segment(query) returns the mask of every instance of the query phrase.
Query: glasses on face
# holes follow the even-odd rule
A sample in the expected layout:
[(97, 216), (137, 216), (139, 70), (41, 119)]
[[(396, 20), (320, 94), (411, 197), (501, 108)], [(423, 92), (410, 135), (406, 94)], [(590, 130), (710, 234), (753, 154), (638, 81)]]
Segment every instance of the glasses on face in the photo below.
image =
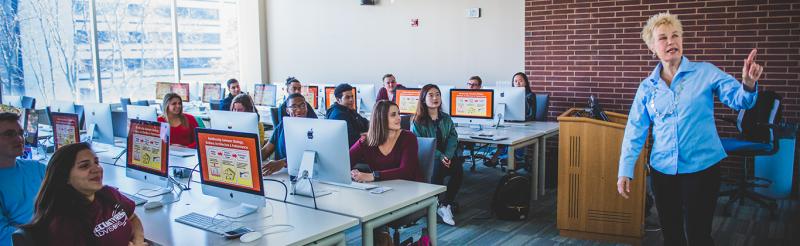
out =
[(296, 110), (300, 109), (305, 108), (305, 103), (301, 104), (295, 104), (287, 106), (287, 109), (292, 110)]
[(25, 137), (26, 133), (22, 130), (17, 131), (13, 130), (7, 130), (7, 131), (0, 133), (0, 137), (9, 138), (14, 138), (21, 137), (19, 136)]
[(467, 86), (472, 87), (478, 87), (481, 85), (478, 83), (469, 83), (468, 81)]

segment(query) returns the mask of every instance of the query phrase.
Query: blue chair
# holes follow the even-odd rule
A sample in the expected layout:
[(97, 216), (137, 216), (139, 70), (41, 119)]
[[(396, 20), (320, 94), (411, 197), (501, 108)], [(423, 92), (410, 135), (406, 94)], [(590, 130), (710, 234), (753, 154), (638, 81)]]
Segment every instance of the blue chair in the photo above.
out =
[[(436, 143), (436, 138), (431, 138), (417, 137), (419, 165), (425, 183), (431, 183), (433, 175), (433, 170), (436, 163), (435, 157)], [(407, 228), (416, 225), (417, 221), (427, 215), (427, 210), (421, 210), (389, 223), (388, 227), (394, 231), (392, 238), (393, 238), (394, 245), (400, 245), (400, 229)]]
[(740, 111), (736, 120), (730, 119), (722, 119), (728, 122), (735, 124), (740, 134), (735, 138), (721, 138), (722, 145), (727, 154), (745, 156), (744, 168), (744, 174), (736, 179), (726, 178), (726, 181), (733, 183), (735, 188), (720, 192), (720, 196), (729, 196), (728, 200), (724, 207), (724, 213), (730, 216), (730, 207), (735, 202), (743, 203), (745, 198), (756, 202), (769, 210), (774, 218), (777, 207), (775, 200), (755, 192), (753, 187), (768, 187), (773, 181), (761, 178), (749, 177), (749, 170), (747, 161), (750, 157), (772, 155), (779, 151), (779, 138), (774, 134), (779, 130), (775, 123), (780, 120), (781, 112), (781, 97), (773, 91), (764, 91), (759, 93), (755, 106), (750, 109)]
[(35, 98), (26, 96), (22, 96), (21, 100), (21, 104), (22, 108), (29, 109), (35, 109), (35, 102), (36, 102)]
[(536, 98), (536, 108), (534, 120), (537, 121), (546, 121), (549, 109), (549, 93), (537, 93), (535, 94)]

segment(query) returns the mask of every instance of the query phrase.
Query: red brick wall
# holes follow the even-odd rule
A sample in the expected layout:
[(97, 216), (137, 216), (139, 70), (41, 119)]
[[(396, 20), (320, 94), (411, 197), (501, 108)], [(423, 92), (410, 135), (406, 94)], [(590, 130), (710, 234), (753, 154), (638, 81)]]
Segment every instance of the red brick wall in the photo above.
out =
[[(657, 58), (653, 58), (640, 37), (641, 28), (649, 16), (666, 11), (677, 14), (684, 27), (684, 53), (690, 60), (711, 62), (740, 80), (743, 61), (752, 48), (760, 50), (756, 61), (765, 66), (764, 74), (760, 82), (761, 89), (774, 90), (784, 97), (784, 119), (794, 122), (800, 122), (800, 2), (791, 0), (727, 1), (676, 1), (630, 0), (626, 1), (572, 0), (527, 0), (525, 6), (525, 70), (533, 84), (534, 91), (545, 91), (551, 94), (551, 106), (549, 115), (552, 120), (570, 107), (585, 107), (589, 95), (597, 95), (605, 109), (627, 114), (636, 90), (641, 80), (649, 74), (657, 63)], [(716, 102), (717, 117), (732, 117), (735, 112)], [(733, 127), (720, 127), (721, 135), (729, 135), (736, 131)]]

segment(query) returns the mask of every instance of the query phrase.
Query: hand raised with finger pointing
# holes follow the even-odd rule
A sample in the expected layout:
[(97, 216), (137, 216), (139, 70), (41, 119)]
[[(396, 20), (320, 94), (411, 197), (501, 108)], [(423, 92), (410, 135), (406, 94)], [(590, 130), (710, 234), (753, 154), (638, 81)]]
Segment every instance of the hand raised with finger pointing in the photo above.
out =
[(756, 55), (757, 53), (757, 49), (753, 49), (750, 53), (748, 57), (744, 61), (742, 73), (742, 82), (747, 89), (752, 89), (755, 87), (755, 83), (761, 76), (763, 71), (763, 67), (755, 62)]

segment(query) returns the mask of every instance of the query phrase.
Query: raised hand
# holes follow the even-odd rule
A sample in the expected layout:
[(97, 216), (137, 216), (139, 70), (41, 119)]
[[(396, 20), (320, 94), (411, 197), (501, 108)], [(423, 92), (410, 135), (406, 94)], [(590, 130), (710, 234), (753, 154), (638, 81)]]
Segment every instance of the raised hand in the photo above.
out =
[(742, 74), (742, 82), (747, 89), (752, 89), (755, 87), (755, 83), (761, 76), (763, 71), (763, 67), (755, 62), (757, 51), (755, 48), (750, 53), (748, 57), (744, 60), (744, 64)]

